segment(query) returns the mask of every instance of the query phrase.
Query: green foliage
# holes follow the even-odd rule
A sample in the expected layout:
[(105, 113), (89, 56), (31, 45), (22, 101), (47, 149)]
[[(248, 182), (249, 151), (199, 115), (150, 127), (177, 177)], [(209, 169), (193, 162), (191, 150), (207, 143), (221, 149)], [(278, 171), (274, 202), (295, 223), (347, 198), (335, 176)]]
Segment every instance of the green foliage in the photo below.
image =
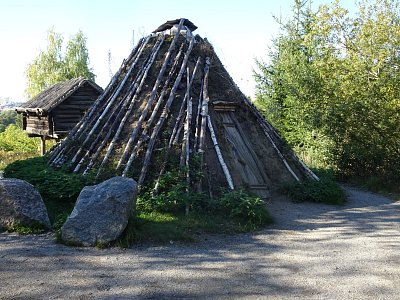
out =
[(10, 226), (6, 227), (6, 230), (9, 232), (15, 232), (22, 235), (34, 234), (38, 234), (43, 233), (47, 231), (47, 228), (43, 225), (38, 222), (33, 222), (30, 226), (17, 223)]
[(226, 192), (221, 195), (218, 202), (220, 209), (230, 215), (233, 219), (237, 220), (242, 227), (247, 230), (254, 230), (272, 222), (271, 217), (266, 209), (265, 204), (259, 197), (253, 196), (248, 193), (242, 189), (238, 189), (238, 190)]
[(187, 192), (187, 185), (184, 179), (184, 172), (179, 170), (175, 171), (168, 171), (161, 176), (159, 182), (158, 192), (154, 194), (153, 191), (154, 184), (153, 183), (146, 188), (137, 199), (137, 210), (145, 212), (157, 211), (160, 212), (176, 212), (181, 210), (189, 199)]
[(400, 178), (400, 87), (398, 80), (400, 73), (400, 57), (398, 51), (400, 44), (400, 6), (398, 1), (374, 0), (376, 1), (359, 1), (358, 15), (351, 17), (347, 11), (341, 7), (337, 1), (332, 4), (320, 6), (316, 12), (310, 10), (302, 2), (297, 0), (292, 19), (282, 25), (282, 33), (274, 41), (269, 63), (258, 61), (258, 71), (256, 75), (258, 86), (257, 105), (288, 142), (309, 162), (318, 167), (333, 167), (337, 173), (343, 177), (366, 177), (377, 176), (391, 182), (397, 182)]
[(320, 179), (320, 181), (310, 180), (303, 182), (299, 182), (283, 186), (281, 190), (291, 198), (295, 201), (302, 202), (306, 201), (336, 205), (341, 205), (345, 204), (346, 200), (346, 196), (344, 192), (336, 182), (333, 174), (328, 171), (321, 170), (316, 172)]
[(0, 150), (6, 151), (21, 152), (38, 152), (39, 142), (39, 138), (29, 138), (25, 132), (17, 126), (12, 124), (6, 128), (4, 132), (0, 133)]
[(4, 131), (9, 125), (14, 124), (18, 126), (20, 129), (22, 126), (22, 116), (17, 114), (14, 110), (5, 110), (0, 112), (0, 133)]
[(81, 76), (94, 81), (95, 76), (89, 66), (89, 56), (86, 44), (86, 38), (81, 31), (80, 31), (68, 41), (66, 50), (64, 55), (62, 47), (63, 41), (63, 36), (52, 29), (49, 30), (47, 38), (48, 42), (46, 51), (41, 50), (39, 54), (32, 63), (28, 65), (26, 73), (28, 84), (26, 92), (31, 99), (33, 97), (56, 83), (66, 80)]
[(70, 213), (80, 192), (84, 186), (89, 185), (93, 182), (92, 178), (70, 173), (65, 170), (56, 170), (47, 165), (46, 158), (44, 157), (37, 157), (21, 161), (17, 161), (7, 166), (4, 175), (5, 177), (22, 179), (27, 181), (36, 187), (41, 195), (44, 201), (48, 211), (50, 220), (53, 222), (59, 219), (55, 218), (61, 214)]

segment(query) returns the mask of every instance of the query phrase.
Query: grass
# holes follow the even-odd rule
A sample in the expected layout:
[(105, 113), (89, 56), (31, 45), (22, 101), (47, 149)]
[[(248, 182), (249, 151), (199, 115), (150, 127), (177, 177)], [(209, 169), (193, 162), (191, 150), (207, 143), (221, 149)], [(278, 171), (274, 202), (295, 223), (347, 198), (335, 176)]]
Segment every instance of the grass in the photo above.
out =
[(37, 156), (38, 156), (38, 152), (37, 151), (31, 152), (20, 152), (8, 151), (0, 150), (0, 170), (4, 170), (7, 166), (14, 162), (19, 160), (23, 160)]
[(193, 242), (197, 240), (199, 236), (205, 233), (232, 234), (247, 231), (244, 227), (225, 216), (216, 214), (210, 215), (195, 213), (190, 213), (189, 215), (181, 214), (175, 214), (156, 212), (139, 212), (134, 218), (130, 219), (129, 223), (122, 236), (117, 240), (115, 244), (122, 247), (127, 247), (133, 243), (139, 243), (148, 242), (160, 244), (164, 244), (172, 242)]

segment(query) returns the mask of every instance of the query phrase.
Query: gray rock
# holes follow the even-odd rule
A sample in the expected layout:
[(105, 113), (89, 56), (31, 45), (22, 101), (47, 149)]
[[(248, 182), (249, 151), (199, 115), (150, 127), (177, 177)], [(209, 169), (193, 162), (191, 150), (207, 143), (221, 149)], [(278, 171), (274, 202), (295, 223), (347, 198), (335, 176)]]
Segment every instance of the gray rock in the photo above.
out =
[(39, 192), (30, 184), (24, 180), (16, 179), (2, 179), (0, 182), (0, 225), (7, 227), (18, 224), (30, 226), (37, 222), (51, 229), (51, 225), (46, 208)]
[(71, 214), (61, 229), (61, 237), (64, 242), (86, 246), (93, 246), (98, 243), (105, 244), (117, 239), (127, 226), (129, 217), (134, 210), (136, 204), (137, 184), (133, 179), (122, 177), (114, 177), (97, 185), (84, 187), (79, 196), (75, 206)]

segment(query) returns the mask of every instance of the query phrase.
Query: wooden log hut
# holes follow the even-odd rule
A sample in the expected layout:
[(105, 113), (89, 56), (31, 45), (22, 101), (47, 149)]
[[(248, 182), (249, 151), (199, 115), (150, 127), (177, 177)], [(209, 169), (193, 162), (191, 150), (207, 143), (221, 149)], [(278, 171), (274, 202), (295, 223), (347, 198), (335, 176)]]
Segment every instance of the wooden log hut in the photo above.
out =
[(16, 112), (23, 115), (23, 128), (27, 133), (29, 137), (40, 137), (42, 142), (41, 145), (41, 153), (43, 156), (46, 151), (45, 143), (46, 139), (60, 139), (65, 137), (68, 133), (82, 118), (85, 113), (103, 91), (103, 89), (95, 83), (82, 77), (79, 77), (55, 84), (39, 94), (24, 104), (20, 107), (16, 108)]
[(134, 178), (140, 186), (153, 187), (152, 194), (158, 193), (162, 176), (169, 171), (184, 170), (188, 189), (208, 191), (210, 195), (225, 187), (232, 190), (243, 186), (266, 200), (282, 183), (319, 179), (293, 152), (270, 124), (239, 89), (226, 70), (208, 41), (192, 33), (197, 27), (187, 19), (176, 19), (163, 24), (147, 37), (142, 38), (114, 76), (105, 90), (81, 121), (70, 132), (68, 136), (50, 153), (48, 163), (56, 168), (66, 165), (75, 173), (96, 174), (99, 181), (117, 175)]

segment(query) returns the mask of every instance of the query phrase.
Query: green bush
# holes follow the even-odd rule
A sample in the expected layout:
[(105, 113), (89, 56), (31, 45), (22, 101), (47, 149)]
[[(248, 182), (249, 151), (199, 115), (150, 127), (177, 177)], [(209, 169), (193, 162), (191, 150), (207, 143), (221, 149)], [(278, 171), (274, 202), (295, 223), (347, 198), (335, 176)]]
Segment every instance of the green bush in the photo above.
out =
[(329, 204), (338, 205), (343, 205), (346, 201), (346, 196), (344, 192), (336, 182), (334, 177), (332, 173), (328, 171), (320, 171), (316, 172), (320, 179), (319, 181), (312, 180), (308, 180), (303, 182), (298, 182), (293, 184), (285, 185), (281, 189), (283, 193), (284, 193), (297, 202), (311, 201), (312, 202)]
[(5, 110), (0, 112), (0, 132), (3, 132), (9, 125), (14, 124), (18, 126), (20, 129), (22, 126), (22, 115), (17, 115), (16, 111), (12, 110)]
[(238, 190), (222, 193), (218, 201), (218, 205), (221, 211), (222, 211), (230, 215), (229, 216), (238, 221), (243, 228), (249, 230), (253, 230), (261, 227), (267, 224), (272, 222), (271, 217), (266, 209), (264, 201), (257, 197), (251, 195), (242, 189), (238, 189)]
[(21, 152), (34, 152), (38, 153), (39, 145), (39, 138), (29, 138), (25, 132), (17, 126), (12, 124), (6, 128), (4, 132), (0, 133), (0, 150), (6, 151)]

